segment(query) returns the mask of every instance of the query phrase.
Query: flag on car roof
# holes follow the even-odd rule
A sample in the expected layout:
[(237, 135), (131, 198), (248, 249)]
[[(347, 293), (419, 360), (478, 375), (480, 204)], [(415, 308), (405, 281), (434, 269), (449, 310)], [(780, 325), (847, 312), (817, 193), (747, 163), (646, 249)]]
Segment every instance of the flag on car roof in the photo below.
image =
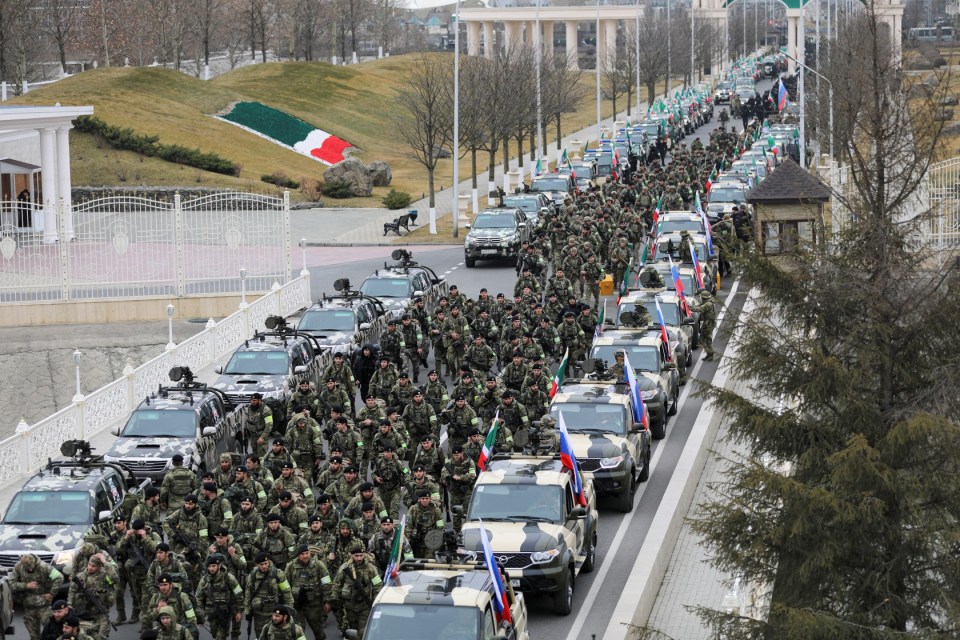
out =
[(499, 427), (499, 409), (494, 417), (478, 458), (477, 466), (481, 471), (485, 470), (487, 461), (492, 457)]
[(674, 358), (664, 319), (659, 301), (659, 297), (655, 296), (654, 299), (661, 331), (661, 335), (666, 346), (667, 350), (667, 359), (672, 362)]
[(588, 504), (586, 499), (578, 462), (573, 450), (565, 424), (562, 412), (558, 412), (558, 426), (560, 434), (560, 459), (563, 466), (571, 471), (574, 485), (573, 488), (576, 501), (579, 506), (586, 507)]
[(600, 312), (599, 316), (598, 321), (595, 327), (594, 337), (600, 337), (603, 333), (603, 323), (605, 318), (606, 312), (606, 306), (607, 302), (605, 299), (604, 305)]
[(778, 110), (782, 112), (786, 105), (787, 99), (787, 93), (786, 89), (785, 84), (781, 81), (779, 85), (777, 102)]
[(705, 193), (709, 193), (716, 175), (716, 170), (714, 169), (710, 174), (705, 184)]
[(701, 265), (698, 258), (696, 249), (689, 237), (687, 241), (689, 243), (693, 264), (698, 286), (700, 288), (704, 287), (702, 271)]
[(543, 172), (542, 157), (538, 157), (537, 159), (535, 172), (536, 170), (536, 175), (541, 175)]
[(505, 621), (512, 624), (512, 617), (507, 597), (505, 584), (501, 575), (500, 570), (494, 558), (488, 538), (487, 532), (483, 524), (482, 520), (479, 520), (479, 532), (484, 559), (492, 580), (494, 592), (493, 604), (498, 618), (497, 623)]
[(399, 527), (395, 535), (388, 563), (383, 578), (384, 584), (397, 575), (402, 552), (405, 527), (406, 514), (404, 514), (400, 520)]
[(552, 382), (549, 396), (551, 399), (556, 395), (565, 376), (565, 372), (568, 364), (569, 354), (569, 347), (565, 352)]
[(624, 370), (625, 378), (633, 404), (633, 416), (634, 422), (638, 422), (643, 424), (645, 428), (649, 428), (649, 422), (645, 405), (642, 398), (642, 394), (637, 380), (635, 371), (630, 363), (628, 355), (624, 355)]
[(570, 162), (568, 158), (567, 150), (563, 149), (561, 156), (560, 163), (559, 161), (558, 166), (570, 166)]

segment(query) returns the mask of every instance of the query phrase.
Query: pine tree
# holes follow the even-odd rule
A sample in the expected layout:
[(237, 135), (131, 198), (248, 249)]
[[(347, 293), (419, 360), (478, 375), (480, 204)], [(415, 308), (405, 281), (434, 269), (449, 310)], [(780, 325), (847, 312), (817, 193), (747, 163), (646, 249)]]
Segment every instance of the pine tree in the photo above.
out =
[(930, 96), (929, 107), (909, 101), (871, 4), (866, 13), (833, 43), (830, 62), (820, 68), (835, 83), (839, 146), (854, 175), (852, 190), (838, 197), (854, 217), (829, 246), (815, 245), (774, 261), (753, 253), (742, 260), (744, 276), (758, 291), (755, 310), (742, 320), (737, 356), (728, 364), (732, 376), (748, 382), (750, 397), (716, 387), (705, 390), (724, 413), (729, 436), (746, 452), (716, 489), (720, 499), (704, 505), (694, 529), (703, 537), (716, 567), (752, 584), (773, 588), (768, 619), (757, 621), (705, 608), (699, 612), (717, 639), (825, 640), (905, 638), (957, 638), (960, 633), (960, 269), (922, 241), (931, 215), (912, 206), (940, 147), (940, 126), (931, 115), (941, 95)]

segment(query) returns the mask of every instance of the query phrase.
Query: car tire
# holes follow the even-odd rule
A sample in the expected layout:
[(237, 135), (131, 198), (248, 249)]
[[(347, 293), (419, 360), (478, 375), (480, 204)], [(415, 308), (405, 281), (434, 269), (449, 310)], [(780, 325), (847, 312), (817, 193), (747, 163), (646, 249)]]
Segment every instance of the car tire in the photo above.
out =
[(560, 590), (553, 594), (553, 608), (555, 613), (560, 616), (567, 616), (572, 612), (573, 606), (574, 575), (572, 569), (567, 572), (567, 577), (561, 586)]
[(694, 330), (691, 342), (691, 359), (692, 357), (692, 351), (698, 349), (700, 345), (699, 330), (699, 324), (694, 325)]
[(665, 437), (667, 417), (666, 408), (666, 402), (662, 408), (663, 419), (659, 423), (651, 425), (652, 436), (654, 440), (660, 440)]
[(617, 497), (616, 509), (622, 513), (628, 513), (633, 510), (636, 488), (635, 471), (631, 469), (629, 485), (626, 490), (622, 491)]
[(592, 572), (595, 566), (595, 562), (597, 539), (596, 531), (594, 531), (591, 536), (587, 556), (581, 568), (581, 572), (586, 573)]
[(679, 390), (677, 389), (674, 393), (673, 403), (668, 403), (668, 410), (667, 415), (672, 416), (676, 415), (678, 411), (679, 399)]
[(650, 468), (651, 452), (649, 447), (648, 447), (644, 456), (644, 461), (643, 459), (644, 466), (640, 473), (639, 478), (639, 482), (645, 482), (649, 479), (650, 475)]
[(472, 258), (466, 257), (465, 260), (465, 264), (466, 268), (474, 268), (476, 264), (476, 260)]

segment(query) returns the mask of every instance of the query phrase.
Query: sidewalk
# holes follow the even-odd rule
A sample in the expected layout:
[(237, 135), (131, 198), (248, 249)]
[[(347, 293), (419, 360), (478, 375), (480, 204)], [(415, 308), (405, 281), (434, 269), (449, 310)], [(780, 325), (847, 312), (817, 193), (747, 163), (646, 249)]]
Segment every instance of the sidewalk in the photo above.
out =
[[(393, 233), (383, 236), (383, 223), (392, 221), (409, 210), (418, 210), (417, 226), (429, 225), (429, 197), (413, 202), (403, 210), (373, 209), (320, 208), (291, 211), (291, 222), (294, 243), (305, 237), (308, 246), (341, 246), (392, 245), (397, 244), (397, 236)], [(437, 220), (450, 215), (454, 208), (454, 189), (451, 187), (435, 193)], [(570, 149), (574, 140), (588, 141), (596, 139), (596, 124), (563, 136), (560, 147)], [(460, 195), (472, 195), (472, 178), (469, 173), (469, 163), (461, 160), (461, 176), (465, 178), (460, 184)], [(489, 173), (485, 170), (478, 178), (478, 198), (483, 201)], [(495, 169), (494, 183), (502, 187), (504, 179), (502, 162)], [(611, 117), (601, 121), (602, 126), (612, 127), (615, 119)], [(510, 160), (510, 171), (516, 170), (519, 165), (516, 157)], [(529, 176), (529, 158), (525, 156), (524, 175)], [(623, 121), (627, 118), (625, 110), (615, 118)], [(644, 101), (641, 105), (640, 114), (648, 107)]]

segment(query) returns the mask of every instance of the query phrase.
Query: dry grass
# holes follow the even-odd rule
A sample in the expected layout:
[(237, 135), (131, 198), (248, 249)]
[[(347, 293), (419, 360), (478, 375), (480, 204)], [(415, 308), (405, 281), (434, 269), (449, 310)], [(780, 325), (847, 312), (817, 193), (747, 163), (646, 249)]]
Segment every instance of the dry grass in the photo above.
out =
[[(326, 166), (212, 117), (239, 101), (258, 101), (283, 110), (350, 142), (359, 149), (357, 156), (364, 161), (383, 160), (391, 165), (394, 178), (391, 187), (411, 194), (417, 200), (426, 190), (426, 174), (397, 135), (392, 135), (395, 114), (391, 104), (411, 67), (411, 56), (398, 56), (359, 65), (338, 68), (325, 63), (288, 62), (251, 65), (206, 82), (171, 70), (159, 68), (104, 68), (86, 72), (12, 100), (10, 104), (35, 104), (94, 105), (96, 115), (110, 124), (134, 129), (138, 133), (158, 136), (161, 143), (176, 144), (216, 153), (243, 166), (239, 177), (224, 176), (99, 146), (91, 136), (73, 133), (72, 171), (76, 185), (174, 185), (219, 187), (274, 193), (276, 189), (260, 181), (260, 176), (280, 171), (295, 180), (320, 179)], [(591, 88), (578, 110), (563, 120), (564, 133), (589, 126), (596, 118), (594, 93)], [(373, 196), (330, 202), (340, 206), (377, 207), (390, 188), (375, 188)], [(452, 161), (442, 160), (437, 170), (437, 185), (449, 186), (452, 182)], [(579, 79), (588, 89), (594, 86), (594, 77), (587, 71)], [(611, 116), (611, 103), (601, 103), (603, 118)], [(469, 163), (461, 160), (461, 174), (469, 173)], [(478, 170), (486, 171), (483, 161)]]

